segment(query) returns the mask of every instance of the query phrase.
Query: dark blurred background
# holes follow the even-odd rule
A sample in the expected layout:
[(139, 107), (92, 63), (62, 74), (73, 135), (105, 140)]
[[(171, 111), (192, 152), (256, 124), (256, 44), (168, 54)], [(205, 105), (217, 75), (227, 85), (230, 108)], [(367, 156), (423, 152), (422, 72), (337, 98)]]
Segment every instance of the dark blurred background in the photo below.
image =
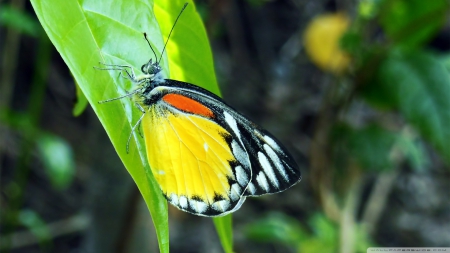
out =
[[(445, 95), (449, 89), (450, 37), (449, 7), (447, 1), (416, 1), (296, 0), (263, 1), (257, 0), (195, 1), (207, 29), (213, 51), (217, 77), (225, 101), (276, 136), (291, 152), (301, 168), (303, 179), (299, 184), (284, 193), (258, 198), (249, 198), (240, 210), (233, 215), (233, 231), (235, 252), (366, 252), (367, 247), (450, 247), (450, 174), (448, 165), (449, 139), (437, 140), (421, 128), (422, 117), (408, 116), (408, 108), (378, 103), (395, 92), (388, 89), (382, 94), (366, 92), (366, 87), (384, 88), (381, 76), (386, 72), (407, 76), (398, 68), (383, 63), (390, 55), (402, 50), (430, 54), (425, 59), (441, 65), (444, 72), (434, 73), (442, 80), (441, 93)], [(0, 251), (17, 253), (28, 252), (158, 252), (158, 246), (151, 218), (137, 189), (118, 157), (96, 116), (89, 106), (76, 118), (74, 113), (78, 90), (67, 67), (44, 33), (29, 2), (22, 0), (0, 1), (0, 193)], [(223, 252), (211, 219), (186, 214), (170, 206), (170, 252)], [(424, 114), (450, 124), (446, 102), (435, 102), (440, 106)], [(404, 56), (402, 64), (421, 67), (406, 60), (410, 56)], [(416, 68), (410, 68), (411, 76), (416, 76)]]

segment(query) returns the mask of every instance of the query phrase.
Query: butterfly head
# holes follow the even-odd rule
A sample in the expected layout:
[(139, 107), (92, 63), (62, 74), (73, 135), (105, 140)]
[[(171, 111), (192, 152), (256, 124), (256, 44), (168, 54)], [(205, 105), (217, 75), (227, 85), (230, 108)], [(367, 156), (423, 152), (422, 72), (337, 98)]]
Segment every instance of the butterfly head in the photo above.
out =
[(158, 61), (153, 62), (153, 59), (150, 59), (148, 62), (141, 66), (141, 70), (144, 75), (145, 76), (150, 77), (152, 83), (153, 82), (160, 82), (164, 80), (162, 69), (162, 67), (160, 66)]
[(150, 59), (146, 64), (142, 65), (141, 69), (142, 73), (146, 74), (155, 75), (159, 73), (162, 69), (160, 65), (156, 62), (153, 63), (153, 59)]

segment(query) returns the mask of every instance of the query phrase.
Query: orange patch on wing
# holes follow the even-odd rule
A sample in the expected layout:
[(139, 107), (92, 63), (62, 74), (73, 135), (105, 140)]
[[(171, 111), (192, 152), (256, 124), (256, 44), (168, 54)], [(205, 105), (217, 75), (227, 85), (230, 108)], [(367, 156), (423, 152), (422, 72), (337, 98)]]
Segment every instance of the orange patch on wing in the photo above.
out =
[(211, 118), (214, 116), (213, 112), (208, 108), (200, 103), (190, 98), (177, 94), (167, 94), (161, 99), (165, 101), (165, 102), (182, 111)]

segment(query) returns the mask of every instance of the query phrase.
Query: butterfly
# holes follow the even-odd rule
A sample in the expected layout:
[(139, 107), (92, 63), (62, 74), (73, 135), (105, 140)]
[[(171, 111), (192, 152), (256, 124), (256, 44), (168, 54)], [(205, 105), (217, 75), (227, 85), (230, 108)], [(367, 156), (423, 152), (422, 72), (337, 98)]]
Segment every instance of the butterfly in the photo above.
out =
[[(221, 98), (205, 89), (189, 83), (164, 78), (158, 59), (145, 33), (144, 37), (156, 57), (154, 62), (152, 58), (140, 68), (143, 75), (137, 76), (131, 66), (105, 64), (107, 68), (98, 68), (105, 70), (119, 70), (121, 74), (135, 84), (134, 90), (123, 96), (98, 102), (103, 103), (128, 97), (132, 98), (142, 115), (133, 127), (132, 132), (141, 125), (145, 142), (148, 161), (154, 176), (163, 194), (169, 203), (186, 212), (201, 216), (223, 216), (239, 209), (247, 197), (281, 192), (289, 188), (301, 180), (301, 174), (296, 162), (276, 138), (225, 103)], [(187, 4), (185, 4), (169, 34), (166, 44), (177, 21)]]

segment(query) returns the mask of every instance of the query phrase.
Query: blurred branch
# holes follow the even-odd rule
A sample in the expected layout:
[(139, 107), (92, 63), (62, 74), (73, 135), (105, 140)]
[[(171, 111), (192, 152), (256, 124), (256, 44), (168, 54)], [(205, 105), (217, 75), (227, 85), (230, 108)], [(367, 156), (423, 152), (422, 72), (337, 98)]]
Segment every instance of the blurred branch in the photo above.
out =
[[(380, 217), (387, 203), (389, 195), (393, 187), (400, 172), (399, 168), (400, 164), (404, 161), (403, 153), (400, 147), (400, 145), (397, 140), (397, 144), (393, 146), (393, 148), (391, 151), (391, 158), (397, 166), (392, 170), (379, 174), (376, 180), (375, 184), (371, 193), (368, 199), (367, 203), (363, 212), (361, 223), (365, 226), (368, 233), (372, 234), (375, 230)], [(403, 130), (403, 132), (407, 133), (408, 129), (406, 126)]]
[(333, 172), (331, 161), (332, 161), (331, 148), (329, 137), (332, 127), (336, 123), (340, 109), (341, 103), (335, 103), (336, 98), (338, 91), (338, 85), (334, 84), (330, 84), (323, 99), (317, 122), (315, 127), (315, 131), (311, 145), (310, 159), (311, 163), (311, 184), (317, 195), (326, 215), (332, 220), (336, 222), (339, 222), (341, 216), (340, 209), (337, 203), (336, 198), (332, 190), (332, 177), (331, 173)]
[[(338, 222), (341, 215), (339, 207), (337, 203), (336, 198), (332, 190), (331, 170), (330, 157), (329, 158), (330, 153), (328, 144), (328, 132), (329, 134), (331, 124), (319, 123), (319, 125), (329, 125), (323, 128), (315, 134), (311, 147), (311, 166), (312, 170), (311, 174), (312, 182), (312, 186), (315, 190), (317, 195), (326, 215), (333, 221)], [(323, 117), (327, 119), (331, 117)]]
[(209, 14), (207, 15), (207, 19), (204, 21), (208, 36), (211, 40), (213, 37), (216, 27), (221, 20), (222, 19), (223, 19), (226, 12), (229, 11), (230, 0), (218, 0), (214, 1), (209, 1), (210, 6), (209, 7)]
[(340, 253), (351, 253), (355, 251), (356, 239), (355, 235), (356, 231), (356, 218), (358, 209), (360, 202), (360, 197), (362, 182), (361, 174), (360, 173), (361, 169), (354, 164), (349, 165), (350, 169), (350, 185), (347, 190), (347, 196), (346, 194), (344, 205), (341, 213), (340, 228)]
[[(20, 42), (20, 32), (11, 27), (7, 27), (4, 46), (3, 51), (2, 49), (3, 54), (1, 62), (0, 75), (0, 83), (2, 84), (0, 87), (0, 108), (9, 107), (12, 97), (12, 92), (14, 87), (16, 70), (17, 70), (17, 64), (19, 59), (18, 55)], [(24, 9), (25, 1), (23, 0), (12, 0), (10, 4), (13, 8), (20, 10)]]
[[(12, 97), (12, 92), (14, 87), (15, 81), (15, 76), (17, 68), (19, 47), (20, 41), (20, 33), (13, 28), (7, 28), (1, 61), (0, 74), (0, 109), (5, 109), (9, 107), (11, 103)], [(0, 131), (0, 180), (2, 173), (3, 155), (5, 146), (5, 132)], [(10, 4), (13, 7), (19, 10), (23, 9), (25, 4), (25, 0), (12, 0)]]
[(362, 217), (362, 223), (366, 228), (368, 233), (370, 234), (374, 232), (379, 219), (381, 214), (384, 209), (388, 199), (389, 194), (399, 173), (399, 169), (394, 169), (394, 170), (387, 172), (379, 174), (376, 180), (375, 185), (369, 197), (365, 208)]
[(228, 3), (224, 14), (224, 24), (229, 34), (231, 57), (233, 59), (239, 59), (241, 66), (251, 66), (249, 51), (246, 47), (246, 43), (245, 38), (246, 38), (246, 34), (243, 27), (243, 23), (242, 17), (239, 12), (238, 1), (233, 0)]
[(133, 230), (133, 226), (135, 223), (137, 216), (136, 214), (138, 206), (142, 198), (138, 189), (135, 185), (132, 185), (132, 189), (128, 201), (125, 215), (122, 221), (122, 227), (120, 230), (116, 247), (116, 253), (122, 253), (127, 252), (127, 248), (132, 240)]
[[(54, 238), (70, 234), (84, 230), (89, 224), (89, 220), (86, 216), (82, 214), (78, 214), (67, 219), (54, 222), (47, 225), (47, 227), (50, 232), (51, 238)], [(19, 248), (34, 245), (39, 243), (38, 238), (36, 238), (34, 234), (29, 231), (21, 231), (4, 236), (0, 242), (0, 250), (16, 249)], [(4, 242), (4, 238), (10, 237), (10, 244)]]
[[(17, 164), (14, 170), (13, 180), (5, 187), (15, 187), (18, 191), (13, 195), (9, 196), (9, 205), (5, 208), (2, 209), (2, 213), (1, 220), (4, 224), (4, 228), (3, 232), (6, 234), (12, 233), (15, 229), (18, 223), (18, 213), (23, 203), (23, 199), (25, 189), (28, 182), (30, 169), (30, 162), (33, 149), (35, 146), (35, 142), (38, 132), (39, 121), (41, 116), (46, 84), (46, 80), (48, 72), (48, 68), (50, 60), (51, 44), (46, 34), (41, 33), (39, 39), (39, 43), (33, 76), (32, 84), (26, 118), (27, 118), (28, 122), (19, 150), (19, 155)], [(8, 244), (8, 237), (1, 243)], [(5, 251), (8, 252), (7, 248)]]

